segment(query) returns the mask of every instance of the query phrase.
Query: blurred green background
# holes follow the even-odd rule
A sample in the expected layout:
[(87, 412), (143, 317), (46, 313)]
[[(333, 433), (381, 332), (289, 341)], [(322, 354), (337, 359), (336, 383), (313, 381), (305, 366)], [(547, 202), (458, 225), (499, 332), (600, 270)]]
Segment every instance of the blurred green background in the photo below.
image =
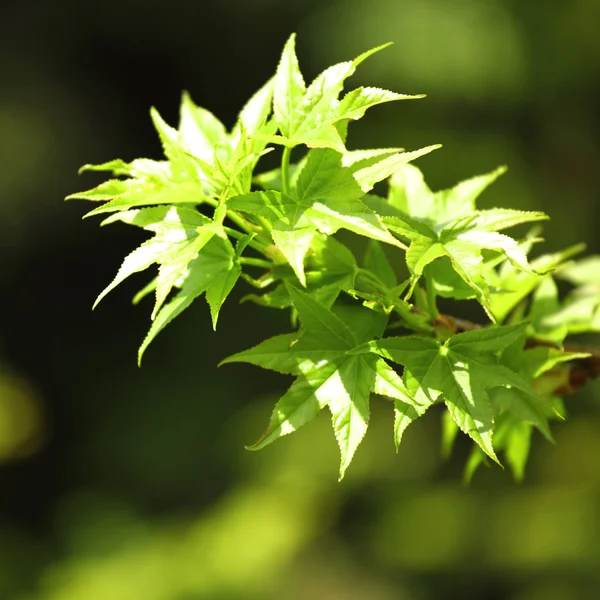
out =
[(470, 443), (461, 439), (450, 462), (439, 458), (439, 413), (432, 412), (408, 430), (399, 454), (394, 454), (389, 406), (374, 401), (372, 425), (343, 484), (337, 484), (338, 453), (326, 414), (313, 425), (257, 454), (244, 451), (266, 424), (272, 404), (290, 381), (242, 364), (216, 369), (218, 360), (288, 328), (287, 316), (248, 304), (237, 305), (243, 285), (226, 304), (216, 335), (202, 300), (160, 335), (138, 370), (135, 354), (149, 324), (149, 306), (131, 307), (130, 298), (145, 281), (143, 277), (121, 286), (92, 313), (90, 306), (142, 235), (118, 225), (102, 231), (92, 219), (81, 222), (83, 204), (61, 202), (67, 194), (94, 186), (94, 175), (76, 176), (79, 165), (117, 158), (160, 157), (160, 147), (147, 113), (153, 104), (174, 124), (182, 88), (230, 126), (245, 99), (271, 75), (286, 37), (297, 30), (300, 64), (308, 80), (325, 67), (389, 40), (396, 45), (368, 60), (353, 81), (406, 93), (428, 93), (425, 100), (381, 106), (352, 128), (352, 147), (445, 145), (419, 162), (434, 190), (505, 163), (510, 171), (482, 197), (482, 205), (546, 210), (553, 218), (545, 228), (546, 250), (555, 250), (584, 239), (598, 253), (598, 174), (600, 170), (600, 2), (596, 0), (338, 0), (197, 0), (94, 2), (20, 0), (1, 4), (0, 19), (0, 600), (367, 600), (464, 598), (565, 600), (600, 598), (600, 385), (594, 384), (568, 399), (570, 422), (555, 425), (556, 447), (536, 437), (524, 484), (516, 484), (499, 468), (482, 469), (468, 488), (459, 483)]

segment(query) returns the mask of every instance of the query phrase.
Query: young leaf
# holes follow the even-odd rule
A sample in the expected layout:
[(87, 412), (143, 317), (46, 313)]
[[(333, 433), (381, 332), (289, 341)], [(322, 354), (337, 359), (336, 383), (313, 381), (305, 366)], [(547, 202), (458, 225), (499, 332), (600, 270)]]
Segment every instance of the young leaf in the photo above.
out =
[(152, 107), (151, 112), (151, 117), (162, 143), (164, 152), (170, 163), (172, 180), (177, 183), (182, 183), (188, 181), (200, 183), (201, 179), (197, 165), (193, 158), (189, 154), (189, 148), (185, 144), (182, 134), (168, 125), (162, 118), (156, 109)]
[[(225, 243), (221, 238), (214, 236), (201, 250), (197, 258), (190, 262), (179, 292), (159, 310), (138, 352), (139, 364), (146, 349), (156, 336), (166, 325), (180, 314), (199, 296), (209, 289), (215, 281), (218, 290), (223, 290), (224, 286), (219, 280), (219, 274), (232, 271), (233, 252), (230, 245)], [(218, 299), (220, 295), (215, 292), (214, 298)], [(215, 299), (215, 306), (219, 302)]]
[[(383, 220), (389, 228), (412, 242), (405, 257), (412, 276), (411, 291), (428, 266), (439, 258), (448, 258), (453, 269), (485, 309), (491, 319), (495, 319), (488, 279), (490, 268), (484, 259), (484, 252), (489, 250), (501, 253), (517, 268), (535, 278), (539, 274), (530, 266), (523, 248), (512, 238), (496, 231), (505, 227), (547, 218), (543, 213), (511, 211), (507, 214), (500, 211), (475, 211), (475, 201), (479, 194), (503, 172), (502, 168), (487, 174), (460, 183), (452, 189), (434, 193), (430, 191), (416, 167), (407, 166), (392, 178), (388, 202), (401, 211), (411, 211), (410, 216), (400, 218), (392, 216)], [(462, 298), (470, 297), (464, 287), (451, 279), (439, 266), (434, 271), (432, 265), (428, 273), (434, 289), (449, 297)], [(507, 217), (503, 223), (500, 217)]]
[(295, 34), (292, 34), (285, 45), (276, 73), (274, 82), (273, 105), (275, 118), (282, 135), (288, 138), (292, 136), (293, 128), (295, 123), (297, 108), (306, 91), (305, 83), (299, 68), (299, 65), (295, 50)]
[(407, 99), (419, 99), (425, 97), (424, 95), (410, 95), (398, 94), (387, 90), (370, 87), (360, 87), (347, 93), (341, 101), (338, 107), (334, 119), (347, 119), (356, 120), (363, 117), (367, 109), (373, 106), (391, 101)]
[[(501, 289), (506, 291), (501, 294), (494, 294), (491, 299), (491, 308), (498, 321), (502, 322), (516, 306), (534, 290), (544, 280), (540, 276), (517, 269), (513, 264), (507, 261), (499, 270), (498, 275), (491, 271), (487, 273), (490, 283)], [(532, 269), (539, 273), (545, 273), (557, 267), (570, 258), (583, 250), (584, 245), (578, 244), (561, 251), (543, 255), (534, 259), (530, 263)]]
[(162, 280), (160, 274), (156, 285), (161, 291), (158, 297), (166, 295), (181, 272), (185, 270), (187, 263), (195, 257), (199, 236), (196, 230), (211, 221), (196, 211), (184, 208), (168, 207), (159, 208), (134, 210), (120, 213), (110, 221), (121, 220), (142, 227), (147, 230), (155, 232), (155, 236), (143, 244), (126, 257), (114, 280), (99, 296), (95, 302), (94, 307), (99, 303), (101, 299), (119, 284), (132, 274), (144, 270), (156, 262), (161, 264), (161, 268), (167, 269), (172, 265), (179, 265), (177, 276), (169, 280), (171, 283), (167, 290), (166, 277), (163, 270)]
[(291, 230), (283, 230), (273, 229), (271, 233), (276, 246), (280, 249), (293, 269), (301, 284), (306, 288), (306, 278), (304, 272), (304, 260), (317, 233), (316, 229), (309, 227)]
[[(243, 128), (248, 136), (252, 136), (259, 132), (261, 128), (267, 120), (271, 112), (274, 83), (274, 78), (271, 78), (256, 92), (244, 106), (240, 112), (238, 119), (239, 127)], [(234, 128), (231, 135), (232, 139), (232, 146), (235, 146), (236, 129)]]
[(475, 202), (481, 193), (502, 174), (506, 171), (506, 167), (501, 167), (490, 173), (472, 178), (461, 182), (452, 188), (433, 193), (425, 183), (419, 170), (414, 165), (407, 165), (400, 168), (394, 175), (390, 181), (389, 201), (392, 205), (413, 218), (428, 224), (437, 232), (448, 226), (450, 222), (463, 217), (472, 215), (475, 210)]
[(189, 151), (196, 157), (210, 164), (214, 164), (214, 154), (216, 145), (228, 145), (228, 135), (224, 125), (209, 111), (194, 104), (188, 93), (183, 92), (180, 110), (180, 118), (178, 130)]
[(385, 45), (364, 53), (353, 61), (348, 61), (331, 66), (324, 71), (307, 87), (300, 71), (295, 49), (295, 35), (291, 35), (286, 43), (275, 76), (273, 103), (275, 118), (282, 136), (268, 136), (269, 141), (291, 147), (302, 143), (313, 148), (330, 148), (341, 152), (345, 151), (344, 141), (335, 122), (360, 119), (367, 109), (378, 104), (396, 100), (422, 97), (402, 95), (375, 88), (359, 88), (348, 93), (341, 102), (338, 98), (346, 79), (353, 74), (357, 66), (370, 55), (386, 47)]
[(215, 331), (220, 310), (224, 302), (237, 282), (241, 274), (241, 267), (237, 261), (232, 260), (228, 266), (217, 274), (208, 287), (206, 293), (206, 298), (210, 309), (213, 328)]

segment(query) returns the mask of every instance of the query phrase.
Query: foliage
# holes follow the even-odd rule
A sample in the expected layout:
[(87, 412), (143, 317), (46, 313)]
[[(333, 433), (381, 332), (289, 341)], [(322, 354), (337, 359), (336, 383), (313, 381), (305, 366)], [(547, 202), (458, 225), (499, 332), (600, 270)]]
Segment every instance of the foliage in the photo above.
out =
[[(439, 147), (433, 146), (410, 152), (397, 148), (347, 150), (348, 125), (377, 104), (419, 97), (363, 86), (341, 94), (345, 81), (365, 59), (384, 46), (330, 67), (306, 86), (295, 52), (295, 37), (289, 37), (275, 74), (244, 106), (231, 132), (214, 116), (183, 94), (178, 129), (166, 124), (155, 109), (150, 112), (164, 149), (165, 160), (140, 159), (85, 166), (81, 170), (108, 171), (115, 177), (90, 190), (68, 196), (100, 203), (87, 216), (104, 214), (103, 225), (119, 221), (145, 229), (154, 235), (126, 257), (114, 280), (100, 295), (96, 303), (127, 277), (157, 264), (159, 273), (133, 300), (155, 292), (152, 325), (139, 350), (139, 359), (160, 331), (201, 295), (205, 295), (215, 329), (224, 302), (240, 279), (256, 289), (246, 297), (264, 307), (290, 310), (294, 329), (225, 359), (222, 363), (245, 362), (297, 377), (275, 407), (267, 429), (251, 449), (258, 449), (310, 422), (327, 406), (341, 454), (341, 479), (368, 428), (370, 394), (388, 398), (395, 415), (394, 438), (397, 447), (407, 426), (434, 404), (443, 404), (443, 448), (448, 453), (459, 430), (476, 442), (466, 472), (468, 478), (488, 458), (499, 463), (499, 450), (517, 478), (522, 477), (534, 427), (551, 441), (550, 420), (565, 417), (561, 397), (580, 384), (572, 380), (573, 365), (585, 370), (591, 355), (565, 345), (566, 335), (600, 329), (597, 258), (574, 263), (569, 258), (581, 250), (580, 246), (528, 259), (540, 229), (535, 228), (519, 240), (500, 231), (547, 218), (545, 214), (504, 208), (478, 209), (475, 201), (505, 171), (504, 167), (459, 183), (451, 188), (433, 193), (411, 161)], [(440, 311), (437, 303), (457, 301), (477, 301), (488, 322), (484, 325), (463, 321)], [(281, 145), (281, 168), (257, 173), (261, 157)], [(360, 257), (336, 235), (342, 229), (364, 239), (366, 250)], [(559, 299), (556, 277), (576, 286), (566, 298)], [(299, 161), (290, 162), (295, 147), (304, 151)], [(387, 181), (386, 197), (372, 192)]]

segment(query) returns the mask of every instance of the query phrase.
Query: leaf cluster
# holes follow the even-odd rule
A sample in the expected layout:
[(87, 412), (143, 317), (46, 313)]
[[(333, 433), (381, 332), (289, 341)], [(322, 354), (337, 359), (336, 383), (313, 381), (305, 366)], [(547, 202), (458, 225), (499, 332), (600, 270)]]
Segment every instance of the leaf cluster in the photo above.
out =
[[(259, 449), (305, 425), (327, 407), (341, 454), (340, 479), (344, 474), (368, 428), (372, 394), (388, 399), (395, 416), (393, 438), (398, 448), (406, 427), (435, 404), (442, 405), (443, 445), (447, 454), (459, 430), (475, 441), (466, 472), (468, 478), (487, 459), (498, 463), (500, 450), (517, 478), (522, 476), (534, 428), (551, 441), (550, 420), (564, 417), (561, 395), (569, 381), (569, 366), (590, 356), (565, 346), (566, 335), (600, 330), (600, 263), (596, 256), (576, 263), (570, 258), (582, 248), (528, 258), (540, 232), (537, 225), (521, 239), (505, 234), (506, 229), (547, 219), (546, 214), (502, 208), (478, 209), (477, 197), (505, 171), (504, 167), (463, 181), (449, 189), (433, 192), (412, 161), (440, 146), (407, 152), (400, 148), (347, 149), (349, 124), (375, 105), (418, 97), (367, 86), (343, 91), (346, 81), (362, 62), (385, 45), (326, 69), (307, 86), (300, 70), (292, 34), (285, 46), (275, 74), (245, 105), (231, 130), (183, 93), (178, 128), (170, 127), (153, 108), (150, 114), (163, 146), (164, 159), (115, 160), (99, 165), (85, 165), (81, 170), (110, 172), (113, 177), (90, 190), (68, 196), (98, 203), (86, 216), (103, 215), (103, 225), (120, 222), (146, 229), (152, 236), (126, 256), (116, 276), (95, 303), (131, 275), (157, 266), (156, 274), (133, 300), (154, 293), (151, 327), (139, 350), (139, 360), (159, 331), (204, 294), (215, 329), (222, 306), (236, 284), (253, 288), (244, 298), (264, 307), (291, 310), (293, 330), (226, 358), (223, 363), (246, 362), (296, 377), (275, 407), (267, 429), (251, 449)], [(438, 299), (478, 302), (488, 322), (484, 326), (461, 321), (439, 311)], [(355, 245), (340, 242), (340, 229), (364, 239), (365, 253), (358, 257)], [(261, 170), (261, 157), (275, 150), (282, 154), (279, 169)], [(559, 298), (556, 277), (574, 288), (565, 298)], [(372, 192), (382, 181), (388, 189), (385, 197)]]

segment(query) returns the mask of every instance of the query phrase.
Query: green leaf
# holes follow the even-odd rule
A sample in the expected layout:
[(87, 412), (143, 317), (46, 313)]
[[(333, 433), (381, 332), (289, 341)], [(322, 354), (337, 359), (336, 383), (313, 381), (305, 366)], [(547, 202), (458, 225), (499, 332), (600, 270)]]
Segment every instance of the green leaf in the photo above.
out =
[(367, 430), (370, 415), (369, 402), (369, 397), (373, 382), (373, 372), (367, 360), (358, 356), (353, 356), (344, 362), (338, 370), (337, 375), (340, 381), (337, 393), (333, 395), (328, 404), (332, 417), (332, 423), (341, 454), (341, 462), (339, 479), (342, 479), (355, 453)]
[(196, 235), (177, 245), (172, 244), (167, 252), (156, 261), (160, 263), (156, 286), (156, 300), (152, 315), (153, 320), (176, 283), (187, 272), (188, 264), (196, 258), (201, 250), (210, 240), (214, 236), (216, 232), (212, 223), (198, 227)]
[[(522, 480), (531, 442), (532, 429), (530, 425), (512, 418), (505, 414), (499, 417), (494, 444), (497, 451), (504, 451), (506, 459), (516, 481)], [(466, 466), (464, 476), (465, 481), (469, 482), (480, 465), (485, 462), (485, 456), (478, 447), (474, 447)]]
[(316, 418), (321, 409), (325, 407), (331, 399), (338, 391), (340, 386), (339, 379), (335, 377), (337, 372), (337, 365), (333, 362), (328, 362), (318, 367), (310, 368), (299, 376), (286, 393), (277, 403), (272, 414), (267, 430), (254, 444), (247, 449), (256, 450), (260, 449), (279, 438), (293, 432)]
[(490, 185), (500, 176), (506, 172), (506, 167), (500, 167), (491, 172), (462, 181), (452, 188), (436, 192), (435, 211), (434, 219), (437, 225), (442, 225), (447, 222), (462, 216), (467, 216), (475, 210), (476, 200), (486, 188)]
[[(493, 321), (496, 315), (491, 302), (491, 294), (489, 280), (491, 267), (484, 257), (484, 251), (494, 251), (502, 254), (517, 268), (534, 277), (539, 273), (529, 264), (525, 251), (514, 239), (494, 230), (504, 227), (499, 221), (499, 214), (489, 214), (474, 212), (465, 218), (460, 216), (460, 207), (463, 203), (473, 207), (476, 194), (497, 177), (499, 171), (460, 184), (453, 190), (446, 190), (441, 197), (430, 192), (416, 169), (409, 169), (400, 183), (396, 182), (394, 204), (399, 210), (408, 208), (411, 193), (421, 200), (421, 223), (410, 217), (386, 217), (384, 221), (388, 228), (411, 241), (405, 258), (412, 277), (411, 293), (426, 267), (438, 259), (448, 258), (454, 271), (472, 291)], [(460, 299), (470, 297), (463, 286), (454, 281), (444, 269), (438, 266), (435, 271), (432, 264), (428, 274), (432, 281), (433, 289), (445, 296)], [(511, 212), (506, 221), (511, 225), (546, 218), (542, 213), (523, 213)], [(454, 207), (459, 217), (448, 221), (447, 207)]]
[(112, 179), (104, 182), (92, 189), (87, 191), (72, 194), (66, 197), (66, 200), (76, 199), (80, 199), (99, 202), (102, 201), (107, 201), (127, 193), (130, 189), (131, 185), (129, 181), (116, 179)]
[(80, 174), (86, 171), (108, 171), (112, 172), (114, 176), (131, 175), (131, 165), (130, 165), (121, 159), (115, 159), (101, 164), (87, 164), (82, 166), (79, 170)]
[(359, 169), (354, 172), (354, 176), (362, 188), (364, 192), (371, 190), (374, 184), (388, 178), (401, 167), (421, 156), (425, 155), (441, 147), (440, 144), (428, 146), (411, 152), (402, 152), (386, 157), (374, 164)]
[[(238, 122), (245, 131), (247, 135), (252, 136), (260, 131), (261, 128), (267, 120), (271, 112), (274, 84), (274, 78), (271, 78), (257, 91), (243, 107), (238, 117)], [(235, 138), (235, 127), (231, 137)]]
[(298, 223), (298, 227), (312, 222), (323, 234), (332, 235), (343, 228), (362, 236), (386, 243), (401, 248), (406, 247), (391, 235), (378, 215), (370, 210), (359, 200), (354, 200), (335, 203), (331, 202), (327, 205), (320, 203), (315, 203), (304, 213), (303, 218)]
[(359, 342), (381, 333), (385, 327), (380, 315), (364, 308), (338, 306), (335, 313), (301, 290), (288, 285), (288, 290), (299, 316), (302, 327), (299, 334), (291, 334), (270, 339), (249, 350), (234, 355), (222, 362), (246, 362), (281, 372), (297, 375), (297, 379), (276, 405), (266, 431), (250, 449), (258, 449), (312, 421), (325, 406), (329, 407), (332, 417), (332, 425), (341, 453), (340, 478), (342, 478), (367, 430), (369, 418), (369, 396), (372, 391), (409, 404), (414, 402), (398, 375), (380, 358), (360, 352), (351, 352)]
[[(470, 478), (480, 464), (503, 457), (517, 479), (522, 478), (534, 427), (551, 441), (550, 421), (566, 414), (560, 394), (567, 394), (592, 375), (590, 354), (565, 351), (560, 347), (567, 335), (600, 331), (600, 257), (564, 264), (582, 245), (529, 260), (529, 255), (542, 230), (536, 226), (520, 241), (503, 233), (510, 227), (547, 219), (545, 213), (504, 208), (477, 209), (477, 199), (506, 169), (502, 167), (434, 193), (411, 161), (439, 147), (429, 146), (409, 153), (398, 147), (347, 151), (349, 123), (363, 117), (371, 106), (414, 97), (372, 87), (342, 90), (359, 65), (384, 45), (326, 69), (307, 85), (300, 70), (293, 35), (287, 41), (275, 74), (246, 102), (230, 132), (217, 117), (183, 93), (177, 130), (167, 124), (153, 107), (150, 112), (167, 160), (136, 159), (128, 163), (119, 159), (81, 169), (106, 173), (112, 178), (94, 188), (68, 196), (100, 203), (85, 216), (103, 214), (102, 225), (118, 222), (142, 228), (153, 235), (126, 257), (115, 277), (95, 303), (131, 275), (157, 264), (158, 274), (133, 298), (135, 303), (154, 290), (156, 299), (150, 329), (139, 350), (139, 361), (152, 340), (199, 296), (205, 294), (214, 329), (223, 305), (241, 276), (254, 290), (243, 298), (271, 308), (288, 309), (295, 332), (274, 337), (225, 359), (222, 364), (244, 362), (296, 377), (276, 405), (266, 431), (251, 448), (258, 449), (304, 426), (327, 406), (340, 452), (340, 479), (344, 476), (369, 426), (371, 393), (379, 394), (394, 413), (394, 440), (397, 451), (406, 428), (435, 404), (444, 404), (443, 451), (447, 456), (459, 429), (476, 442), (465, 472)], [(480, 326), (437, 311), (436, 296), (454, 300), (477, 299), (493, 323), (507, 320), (511, 325)], [(267, 145), (284, 145), (282, 168), (254, 175), (259, 160), (273, 148)], [(367, 238), (366, 245), (345, 245), (333, 237), (342, 229)], [(396, 248), (404, 250), (408, 276), (398, 285)], [(309, 148), (297, 163), (289, 164), (290, 150), (299, 145)], [(561, 296), (554, 277), (564, 279), (574, 287)], [(390, 187), (386, 198), (371, 193), (387, 179)], [(366, 249), (360, 269), (350, 248)], [(397, 337), (383, 337), (391, 329), (416, 333)]]
[(170, 163), (172, 180), (177, 183), (182, 183), (188, 181), (200, 183), (201, 179), (198, 169), (197, 164), (189, 154), (189, 149), (185, 143), (181, 133), (167, 124), (162, 118), (156, 109), (152, 108), (150, 112), (152, 120), (161, 140), (164, 152)]
[(343, 167), (353, 167), (353, 172), (363, 167), (369, 166), (388, 156), (405, 152), (405, 148), (395, 147), (390, 148), (382, 148), (366, 149), (347, 151), (342, 154), (342, 159), (341, 163)]
[(371, 350), (395, 362), (404, 365), (407, 389), (424, 410), (442, 397), (455, 423), (476, 442), (486, 455), (498, 462), (492, 443), (492, 436), (494, 424), (493, 409), (486, 388), (513, 384), (513, 379), (506, 379), (511, 370), (498, 364), (494, 353), (515, 341), (523, 332), (523, 326), (510, 327), (495, 327), (480, 331), (472, 331), (452, 336), (444, 345), (436, 341), (418, 337), (404, 337), (388, 338), (368, 344)]
[(155, 291), (156, 285), (156, 279), (158, 278), (154, 278), (145, 286), (133, 297), (132, 302), (133, 305), (137, 305), (142, 299), (150, 294)]
[(467, 216), (455, 220), (451, 225), (446, 227), (445, 230), (474, 229), (481, 229), (487, 231), (497, 231), (515, 226), (523, 223), (547, 220), (548, 216), (541, 212), (537, 211), (524, 211), (509, 209), (502, 209), (497, 208), (489, 210), (474, 211)]
[(472, 244), (481, 249), (495, 250), (503, 253), (510, 262), (517, 268), (527, 273), (535, 275), (540, 275), (530, 265), (524, 251), (514, 239), (506, 235), (495, 232), (485, 231), (481, 231), (472, 229), (457, 235), (456, 239), (468, 244)]
[[(559, 364), (586, 357), (586, 353), (573, 353), (560, 350), (556, 348), (543, 347), (523, 348), (522, 342), (512, 344), (506, 347), (501, 356), (501, 362), (519, 377), (520, 381), (505, 381), (511, 386), (501, 390), (494, 390), (492, 397), (497, 413), (508, 413), (512, 419), (536, 426), (549, 441), (553, 441), (547, 419), (559, 417), (548, 393), (544, 391), (544, 386), (538, 384), (543, 380), (544, 374), (553, 369)], [(554, 371), (550, 376), (554, 383), (560, 385), (561, 379), (556, 380)]]
[(224, 125), (209, 111), (194, 104), (188, 93), (183, 92), (180, 110), (180, 118), (178, 130), (181, 136), (182, 141), (193, 155), (210, 164), (214, 165), (214, 156), (216, 145), (228, 145), (228, 135)]
[[(494, 294), (491, 299), (491, 310), (500, 323), (509, 315), (508, 314), (542, 282), (543, 278), (538, 275), (522, 271), (507, 261), (500, 269), (496, 276), (491, 270), (487, 275), (490, 283), (507, 292), (500, 294)], [(585, 246), (581, 244), (577, 244), (559, 252), (543, 255), (534, 259), (530, 263), (532, 269), (539, 273), (544, 273), (557, 267), (573, 256), (582, 251)]]
[(374, 339), (378, 339), (382, 337), (388, 323), (389, 319), (388, 315), (379, 311), (374, 311), (354, 302), (350, 303), (341, 301), (336, 303), (331, 307), (331, 311), (343, 321), (352, 332), (356, 340), (355, 344), (362, 344)]
[(267, 141), (281, 144), (292, 147), (301, 143), (313, 148), (330, 148), (341, 152), (345, 150), (344, 141), (335, 122), (361, 118), (369, 107), (382, 103), (408, 97), (374, 88), (362, 88), (349, 92), (340, 103), (338, 98), (346, 79), (353, 74), (357, 66), (369, 56), (387, 46), (382, 46), (362, 54), (353, 61), (348, 61), (331, 66), (324, 71), (307, 87), (300, 71), (295, 49), (295, 35), (291, 35), (286, 43), (275, 76), (273, 103), (275, 118), (282, 136), (268, 136)]
[(591, 255), (579, 260), (570, 262), (557, 269), (556, 274), (560, 278), (568, 281), (575, 285), (581, 286), (590, 285), (600, 287), (600, 256), (596, 255)]
[(418, 404), (408, 391), (401, 377), (383, 360), (377, 359), (375, 365), (376, 377), (373, 389), (375, 393), (389, 397), (394, 400), (394, 441), (397, 452), (398, 450), (405, 430), (411, 423), (424, 414), (429, 406), (429, 404)]
[(135, 180), (129, 180), (128, 191), (86, 214), (85, 218), (96, 215), (128, 210), (139, 207), (158, 205), (186, 205), (191, 206), (203, 203), (205, 199), (205, 195), (201, 186), (195, 183), (188, 182), (171, 187), (156, 188), (156, 186), (142, 184), (132, 185)]
[(392, 101), (408, 99), (419, 99), (425, 97), (424, 95), (407, 95), (395, 93), (387, 90), (371, 87), (359, 87), (346, 94), (338, 106), (335, 117), (337, 119), (347, 119), (356, 120), (362, 118), (368, 108), (380, 104)]
[(311, 250), (306, 259), (306, 267), (309, 271), (307, 275), (307, 285), (329, 286), (340, 291), (347, 291), (354, 287), (356, 273), (358, 268), (354, 256), (350, 250), (340, 242), (333, 238), (319, 233), (314, 239)]
[(415, 166), (410, 164), (406, 164), (397, 169), (393, 174), (390, 180), (388, 199), (390, 205), (399, 210), (406, 215), (419, 221), (423, 221), (435, 212), (435, 196), (428, 186), (425, 182), (422, 172)]
[(232, 260), (228, 268), (223, 270), (216, 276), (208, 287), (206, 293), (206, 298), (210, 308), (213, 327), (216, 330), (217, 321), (221, 307), (237, 282), (241, 274), (241, 269), (240, 265)]
[(161, 308), (154, 319), (151, 327), (138, 352), (138, 362), (141, 363), (142, 356), (149, 345), (163, 328), (182, 312), (199, 296), (206, 291), (222, 272), (231, 270), (232, 250), (221, 238), (215, 236), (203, 247), (196, 259), (190, 262), (179, 292), (167, 303)]
[(369, 239), (364, 260), (364, 267), (378, 278), (383, 284), (389, 288), (393, 288), (398, 284), (396, 275), (382, 247), (379, 242)]
[(519, 353), (513, 360), (510, 366), (517, 365), (517, 369), (527, 378), (537, 378), (562, 363), (589, 357), (591, 354), (584, 352), (571, 352), (547, 346), (536, 346)]
[(308, 205), (318, 201), (325, 203), (345, 201), (357, 199), (364, 195), (364, 192), (354, 177), (351, 168), (342, 166), (343, 155), (329, 149), (314, 149), (308, 153), (306, 162), (299, 174), (296, 186), (298, 200)]
[(95, 308), (106, 295), (132, 274), (143, 271), (155, 263), (166, 252), (168, 252), (171, 246), (170, 242), (152, 239), (146, 242), (126, 256), (114, 279), (100, 294), (94, 302), (93, 308)]
[(302, 99), (297, 106), (293, 123), (288, 137), (297, 143), (303, 143), (310, 147), (326, 147), (342, 152), (346, 150), (343, 141), (337, 129), (333, 123), (336, 115), (335, 108), (339, 105), (338, 96), (342, 89), (345, 79), (354, 73), (355, 67), (351, 61), (348, 61), (331, 66), (321, 73), (308, 87)]
[(442, 414), (442, 438), (441, 453), (443, 458), (447, 459), (450, 457), (459, 428), (448, 411), (444, 411)]
[[(254, 182), (264, 190), (268, 191), (271, 190), (282, 192), (283, 191), (283, 187), (280, 167), (272, 170), (264, 172), (254, 176)], [(289, 172), (290, 186), (293, 190), (296, 186), (298, 177), (307, 159), (307, 155), (297, 163), (289, 165)]]
[(455, 272), (473, 291), (474, 295), (492, 319), (495, 316), (491, 313), (489, 299), (489, 288), (484, 277), (485, 267), (481, 253), (482, 247), (478, 244), (466, 242), (458, 239), (441, 242), (435, 237), (415, 236), (406, 254), (406, 262), (412, 277), (412, 281), (409, 296), (427, 266), (437, 259), (445, 257), (449, 259)]
[(311, 246), (317, 231), (312, 228), (308, 227), (294, 230), (272, 230), (272, 237), (276, 245), (284, 255), (293, 269), (301, 284), (306, 288), (306, 278), (304, 272), (304, 259)]
[(254, 347), (226, 358), (219, 365), (227, 364), (237, 362), (244, 362), (281, 373), (297, 375), (302, 372), (301, 361), (292, 351), (292, 344), (298, 340), (297, 334), (282, 334), (266, 340)]
[(563, 342), (568, 333), (568, 329), (565, 323), (558, 315), (561, 309), (560, 303), (558, 297), (558, 289), (552, 277), (547, 275), (533, 293), (530, 309), (529, 316), (532, 322), (532, 327), (537, 338), (553, 342), (559, 343)]
[(395, 173), (390, 182), (389, 200), (392, 205), (413, 218), (426, 223), (439, 232), (451, 222), (459, 218), (470, 217), (475, 210), (475, 202), (479, 195), (502, 174), (506, 171), (506, 167), (501, 167), (487, 174), (475, 177), (461, 182), (452, 188), (433, 193), (425, 183), (419, 170), (414, 165), (407, 165), (402, 167)]
[(299, 65), (295, 50), (295, 34), (291, 34), (285, 46), (276, 72), (274, 83), (273, 105), (276, 122), (283, 136), (291, 137), (296, 118), (297, 108), (306, 91), (305, 83), (299, 68)]
[(525, 467), (530, 450), (532, 429), (528, 423), (521, 422), (517, 422), (512, 424), (510, 431), (506, 435), (507, 439), (505, 443), (506, 446), (505, 451), (506, 459), (515, 479), (520, 482), (524, 476)]
[(344, 322), (331, 312), (304, 292), (288, 284), (287, 288), (295, 308), (298, 312), (302, 325), (310, 331), (312, 336), (317, 337), (323, 342), (326, 347), (336, 350), (342, 350), (349, 349), (355, 346), (357, 342), (356, 338), (352, 332)]
[(518, 421), (536, 426), (548, 441), (553, 441), (548, 422), (548, 418), (552, 411), (548, 402), (539, 395), (538, 396), (532, 388), (529, 394), (512, 387), (510, 388), (498, 388), (491, 391), (490, 397), (497, 415), (506, 412)]
[[(119, 217), (126, 222), (140, 226), (156, 233), (155, 237), (145, 242), (125, 258), (115, 278), (107, 288), (100, 294), (95, 302), (94, 307), (113, 289), (132, 274), (144, 270), (156, 262), (165, 265), (172, 263), (182, 263), (182, 256), (193, 253), (198, 235), (195, 230), (199, 227), (210, 221), (205, 217), (196, 211), (183, 208), (160, 207), (156, 209), (144, 209), (120, 213)], [(164, 286), (159, 275), (156, 286)]]
[(522, 323), (515, 325), (483, 328), (464, 332), (458, 335), (453, 336), (447, 341), (446, 345), (454, 350), (459, 349), (463, 349), (482, 354), (492, 352), (496, 352), (504, 349), (523, 337), (525, 331), (526, 325)]

